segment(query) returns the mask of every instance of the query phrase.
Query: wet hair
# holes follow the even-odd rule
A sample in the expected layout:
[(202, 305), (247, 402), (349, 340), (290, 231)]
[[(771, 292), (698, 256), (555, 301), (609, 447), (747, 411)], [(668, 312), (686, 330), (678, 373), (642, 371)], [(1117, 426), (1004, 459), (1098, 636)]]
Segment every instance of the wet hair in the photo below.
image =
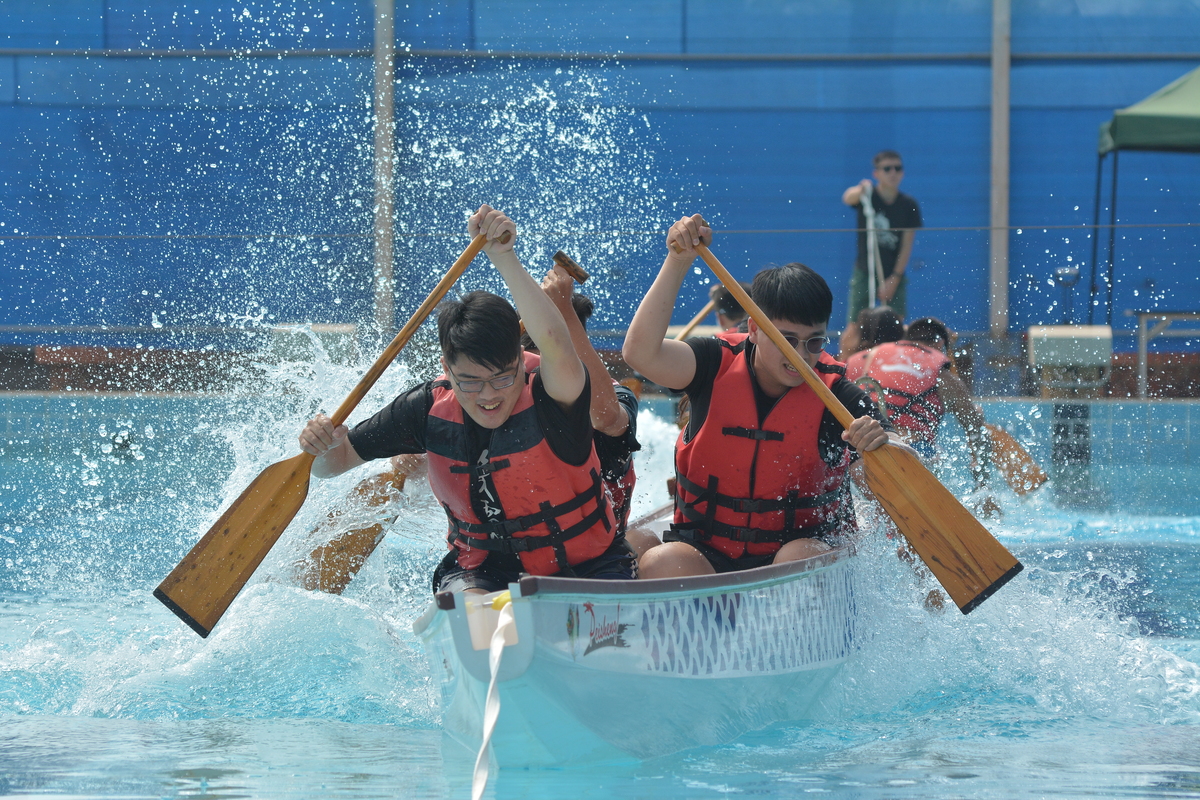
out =
[(778, 267), (770, 267), (761, 271), (754, 277), (750, 294), (755, 303), (771, 318), (804, 325), (815, 326), (828, 323), (832, 312), (832, 294), (825, 280), (817, 273), (805, 265), (794, 262)]
[(885, 160), (890, 160), (903, 161), (901, 155), (895, 150), (886, 149), (878, 152), (873, 158), (873, 166), (877, 167)]
[[(735, 324), (741, 321), (747, 317), (747, 313), (733, 295), (724, 285), (716, 284), (709, 291), (710, 299), (716, 302), (716, 311), (731, 320)], [(749, 294), (752, 287), (744, 282), (739, 282), (740, 287)]]
[(945, 324), (937, 318), (931, 317), (925, 317), (914, 321), (908, 326), (905, 338), (910, 341), (942, 348), (949, 352), (951, 345), (951, 333)]
[[(571, 301), (574, 311), (585, 329), (590, 318), (594, 312), (594, 303), (589, 297), (575, 292), (571, 297)], [(538, 353), (539, 349), (527, 332), (522, 332), (520, 339), (520, 344), (527, 352)]]
[(510, 368), (520, 355), (520, 322), (516, 311), (508, 301), (492, 293), (480, 291), (464, 294), (461, 299), (446, 301), (439, 307), (438, 322), (439, 343), (446, 362), (452, 364), (460, 357), (497, 370)]
[(889, 306), (879, 306), (875, 308), (863, 309), (859, 314), (857, 320), (860, 329), (861, 345), (863, 349), (871, 348), (883, 343), (894, 342), (904, 338), (905, 330), (902, 321)]

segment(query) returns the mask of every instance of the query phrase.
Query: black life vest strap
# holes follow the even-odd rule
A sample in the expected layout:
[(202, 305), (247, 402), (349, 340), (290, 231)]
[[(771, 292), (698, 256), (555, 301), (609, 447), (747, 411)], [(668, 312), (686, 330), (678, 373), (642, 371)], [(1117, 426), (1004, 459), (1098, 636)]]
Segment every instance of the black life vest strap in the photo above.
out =
[[(553, 547), (561, 570), (570, 567), (564, 545), (566, 541), (584, 533), (598, 522), (602, 523), (606, 531), (612, 532), (612, 525), (605, 511), (607, 506), (599, 473), (591, 469), (592, 486), (565, 503), (555, 506), (548, 501), (542, 503), (538, 512), (513, 519), (489, 523), (472, 523), (457, 519), (449, 507), (443, 504), (450, 523), (449, 543), (461, 542), (471, 548), (510, 554), (528, 552), (546, 547)], [(558, 517), (576, 510), (594, 501), (596, 507), (579, 522), (565, 529), (558, 524)], [(544, 523), (550, 530), (549, 535), (539, 536), (515, 537), (515, 533), (533, 528)]]
[(784, 437), (784, 433), (774, 431), (759, 429), (750, 429), (742, 427), (726, 427), (721, 429), (723, 435), (737, 436), (759, 441), (783, 441)]
[(732, 526), (714, 521), (707, 528), (682, 524), (671, 524), (670, 529), (664, 538), (665, 541), (683, 541), (687, 543), (707, 542), (716, 536), (744, 543), (777, 543), (781, 544), (798, 539), (819, 538), (835, 531), (840, 526), (840, 521), (835, 519), (813, 526), (780, 530), (769, 530)]
[[(679, 506), (686, 514), (701, 502), (709, 502), (709, 513), (703, 516), (709, 519), (717, 506), (725, 507), (737, 513), (766, 513), (778, 511), (790, 512), (794, 515), (795, 510), (816, 508), (836, 501), (842, 490), (840, 488), (815, 496), (802, 496), (796, 491), (789, 492), (787, 496), (779, 499), (771, 498), (757, 499), (737, 498), (722, 494), (717, 491), (717, 476), (710, 476), (708, 487), (700, 486), (681, 474), (677, 474), (677, 493), (679, 493)], [(687, 501), (679, 490), (684, 490), (695, 496), (695, 500)]]

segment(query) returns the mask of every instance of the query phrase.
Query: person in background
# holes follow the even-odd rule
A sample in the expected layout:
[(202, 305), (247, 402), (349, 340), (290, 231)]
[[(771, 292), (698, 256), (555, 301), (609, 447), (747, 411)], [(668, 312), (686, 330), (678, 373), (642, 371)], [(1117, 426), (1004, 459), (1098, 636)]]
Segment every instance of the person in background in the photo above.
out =
[[(468, 234), (488, 237), (484, 250), (510, 290), (518, 308), (489, 292), (471, 292), (442, 306), (437, 319), (443, 376), (416, 386), (350, 431), (318, 413), (299, 433), (300, 447), (315, 456), (311, 474), (319, 478), (340, 474), (369, 460), (408, 453), (427, 453), (429, 486), (447, 512), (449, 552), (433, 575), (433, 591), (488, 593), (503, 590), (523, 573), (609, 579), (636, 578), (636, 559), (617, 528), (592, 439), (590, 375), (577, 355), (563, 315), (519, 261), (513, 249), (517, 227), (505, 214), (484, 204), (468, 221)], [(535, 375), (520, 345), (521, 320), (542, 354)]]
[[(732, 332), (739, 328), (748, 317), (747, 313), (728, 289), (718, 282), (710, 288), (709, 295), (711, 300), (715, 301), (716, 305), (717, 324), (721, 331)], [(739, 282), (743, 290), (749, 293), (750, 285), (743, 282)]]
[[(639, 552), (637, 534), (626, 530), (636, 476), (633, 463), (633, 453), (641, 448), (635, 434), (639, 402), (634, 391), (613, 381), (605, 365), (587, 335), (586, 324), (594, 312), (594, 304), (591, 299), (574, 291), (575, 281), (561, 266), (555, 265), (542, 280), (542, 289), (555, 305), (565, 321), (575, 350), (589, 373), (591, 392), (591, 419), (594, 442), (603, 478), (610, 495), (619, 531), (629, 534), (629, 542)], [(527, 353), (538, 353), (537, 345), (527, 333), (522, 336), (522, 345)]]
[(850, 537), (857, 527), (848, 480), (853, 451), (874, 450), (890, 439), (867, 396), (843, 377), (843, 367), (823, 352), (833, 298), (823, 278), (803, 264), (790, 264), (761, 271), (753, 280), (751, 297), (856, 418), (844, 431), (793, 366), (751, 318), (747, 334), (729, 333), (680, 341), (665, 338), (678, 292), (697, 255), (695, 245), (711, 240), (712, 231), (699, 215), (681, 218), (667, 233), (668, 252), (659, 274), (639, 306), (628, 330), (622, 353), (629, 365), (662, 386), (686, 391), (693, 411), (677, 442), (675, 454), (677, 485), (675, 521), (662, 544), (642, 554), (639, 571), (642, 578), (674, 577), (732, 571), (815, 556)]
[(840, 355), (849, 369), (856, 363), (861, 364), (864, 357), (864, 352), (882, 343), (897, 341), (904, 337), (904, 325), (901, 318), (887, 305), (862, 310), (857, 317), (858, 329), (846, 348), (844, 346)]
[[(982, 411), (974, 402), (965, 383), (953, 370), (949, 352), (953, 338), (945, 324), (933, 317), (926, 317), (910, 323), (903, 339), (878, 345), (847, 364), (847, 377), (867, 389), (875, 392), (897, 432), (925, 458), (935, 457), (935, 442), (942, 419), (947, 411), (953, 413), (965, 431), (972, 458), (972, 473), (977, 490), (987, 490), (990, 453)], [(990, 495), (982, 501), (981, 510), (990, 516), (1000, 510)]]
[(850, 283), (848, 316), (840, 347), (840, 357), (844, 359), (850, 355), (846, 346), (857, 336), (858, 316), (861, 310), (871, 306), (868, 290), (868, 251), (867, 218), (863, 205), (866, 194), (870, 193), (883, 282), (876, 285), (877, 298), (882, 304), (889, 305), (902, 320), (906, 310), (906, 274), (915, 238), (915, 230), (923, 225), (918, 201), (899, 190), (904, 174), (903, 160), (895, 150), (882, 150), (873, 159), (874, 184), (867, 178), (843, 191), (842, 201), (845, 205), (856, 208), (858, 234), (857, 255)]

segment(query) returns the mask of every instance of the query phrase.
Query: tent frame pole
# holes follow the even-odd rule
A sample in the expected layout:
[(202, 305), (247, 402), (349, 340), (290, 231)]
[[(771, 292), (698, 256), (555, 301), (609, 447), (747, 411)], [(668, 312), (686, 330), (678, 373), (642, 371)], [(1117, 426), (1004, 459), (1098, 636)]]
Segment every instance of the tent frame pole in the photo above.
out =
[(1107, 271), (1107, 292), (1106, 303), (1107, 307), (1106, 324), (1112, 326), (1113, 314), (1114, 277), (1115, 261), (1115, 232), (1117, 216), (1117, 194), (1118, 162), (1119, 150), (1113, 150), (1113, 164), (1111, 190), (1109, 236)]
[(1099, 240), (1100, 226), (1099, 222), (1101, 206), (1103, 164), (1108, 152), (1098, 154), (1097, 162), (1092, 233), (1091, 273), (1089, 295), (1088, 324), (1093, 324), (1096, 299), (1099, 289), (1097, 282), (1098, 274)]

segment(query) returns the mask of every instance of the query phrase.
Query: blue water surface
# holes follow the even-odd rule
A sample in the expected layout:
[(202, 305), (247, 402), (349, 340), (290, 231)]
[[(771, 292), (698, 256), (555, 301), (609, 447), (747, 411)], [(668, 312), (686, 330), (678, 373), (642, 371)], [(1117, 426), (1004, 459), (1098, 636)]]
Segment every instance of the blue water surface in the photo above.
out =
[[(443, 737), (427, 663), (410, 625), (427, 604), (429, 575), (441, 552), (439, 514), (426, 486), (414, 482), (386, 539), (342, 597), (304, 591), (292, 580), (292, 565), (316, 544), (313, 533), (362, 474), (314, 483), (304, 509), (208, 639), (200, 639), (150, 595), (153, 588), (263, 466), (294, 453), (294, 435), (306, 415), (352, 387), (358, 368), (328, 366), (315, 381), (266, 378), (289, 389), (268, 403), (260, 385), (244, 397), (81, 400), (62, 418), (78, 432), (62, 437), (49, 430), (12, 437), (0, 460), (0, 794), (17, 797), (108, 798), (468, 798), (471, 759)], [(1025, 571), (971, 615), (927, 612), (922, 602), (932, 585), (895, 556), (895, 542), (875, 531), (859, 559), (860, 651), (835, 680), (810, 723), (782, 724), (721, 747), (702, 748), (642, 763), (499, 772), (486, 795), (495, 798), (626, 797), (632, 798), (791, 797), (810, 792), (847, 798), (1200, 797), (1200, 500), (1193, 516), (1129, 516), (1118, 508), (1075, 510), (1057, 507), (1050, 485), (1024, 499), (996, 488), (1005, 516), (989, 526), (1025, 562)], [(660, 503), (676, 428), (644, 412), (635, 515)], [(389, 373), (352, 419), (369, 414), (414, 377), (402, 364)], [(369, 512), (349, 510), (346, 525), (369, 519)], [(629, 708), (630, 725), (654, 708)], [(952, 471), (946, 482), (971, 500)]]

